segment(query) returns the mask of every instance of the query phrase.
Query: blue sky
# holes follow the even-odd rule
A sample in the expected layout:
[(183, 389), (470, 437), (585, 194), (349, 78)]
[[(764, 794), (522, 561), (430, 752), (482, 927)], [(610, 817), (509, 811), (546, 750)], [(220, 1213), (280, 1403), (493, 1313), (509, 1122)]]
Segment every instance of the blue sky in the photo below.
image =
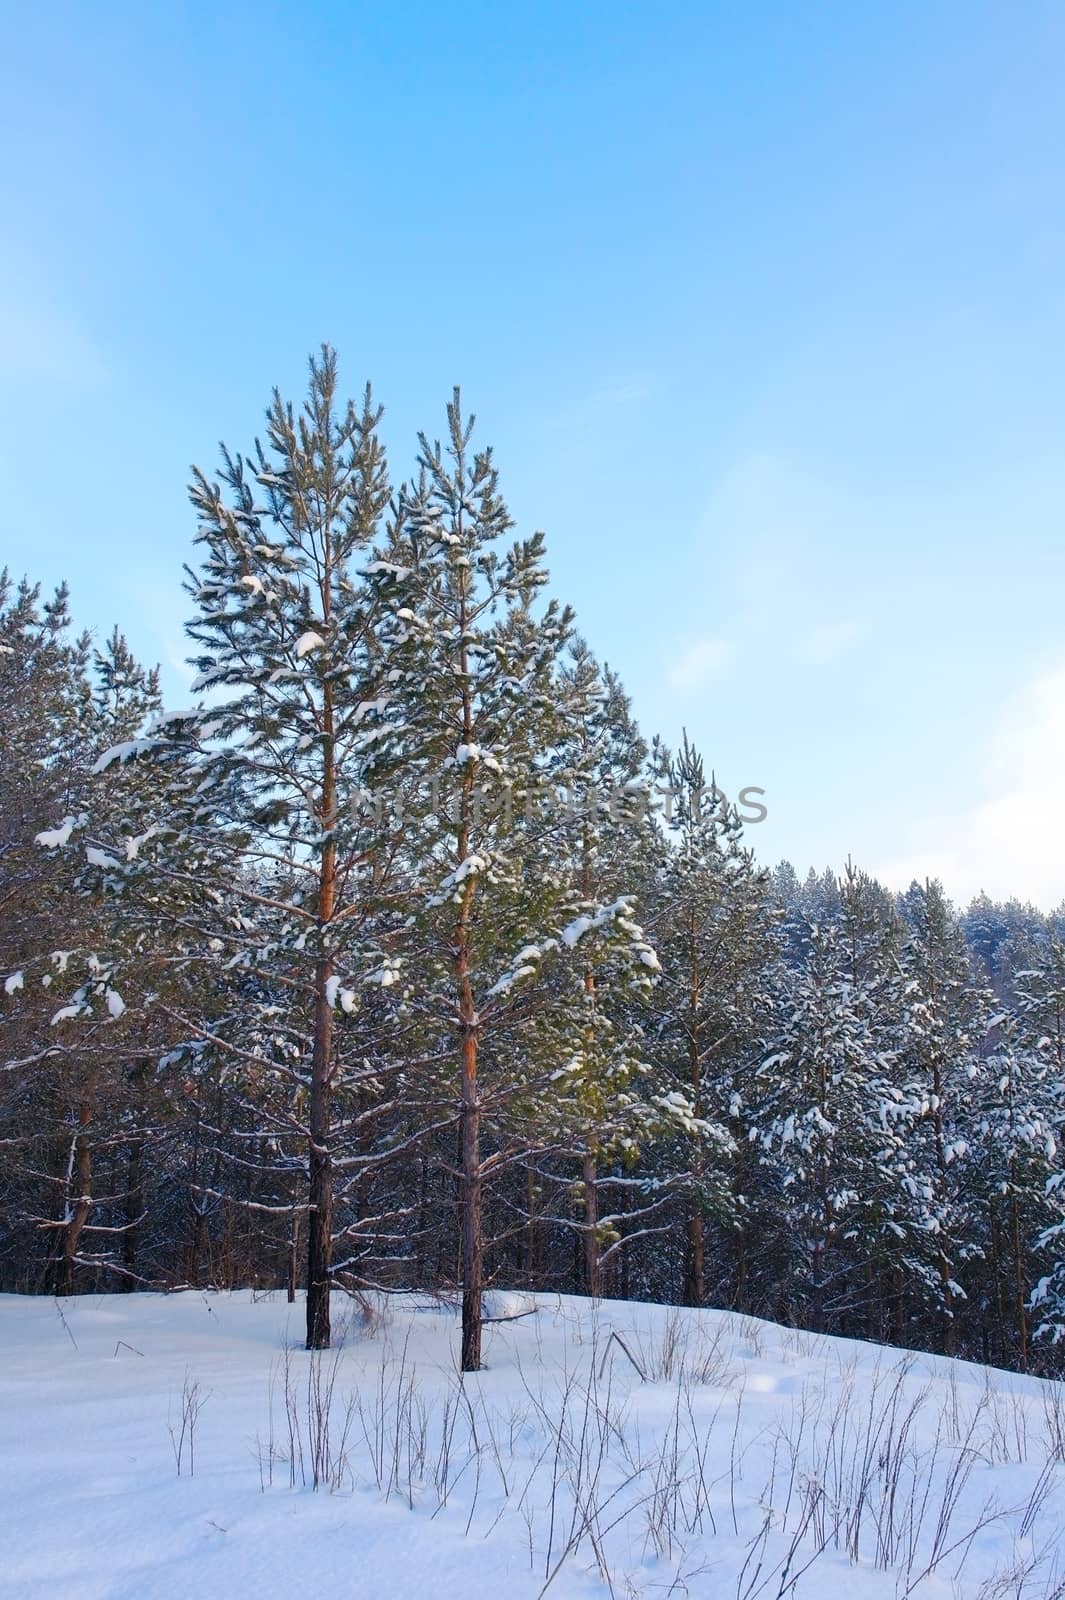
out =
[(725, 789), (762, 785), (770, 815), (750, 836), (762, 859), (841, 865), (848, 854), (896, 883), (933, 871), (960, 900), (981, 886), (1051, 906), (1065, 897), (1065, 624), (1065, 157), (1065, 12), (1055, 3), (729, 4), (221, 4), (7, 7), (0, 75), (0, 475), (0, 556), (49, 584), (66, 575), (79, 619), (103, 632), (116, 620), (183, 700), (180, 573), (193, 529), (184, 491), (190, 461), (213, 467), (218, 439), (249, 443), (273, 384), (299, 395), (307, 352), (329, 339), (354, 390), (369, 376), (387, 408), (386, 435), (397, 475), (410, 469), (415, 429), (437, 430), (456, 381), (497, 451), (505, 492), (521, 524), (546, 530), (553, 578), (594, 648), (623, 674), (645, 730), (694, 736)]

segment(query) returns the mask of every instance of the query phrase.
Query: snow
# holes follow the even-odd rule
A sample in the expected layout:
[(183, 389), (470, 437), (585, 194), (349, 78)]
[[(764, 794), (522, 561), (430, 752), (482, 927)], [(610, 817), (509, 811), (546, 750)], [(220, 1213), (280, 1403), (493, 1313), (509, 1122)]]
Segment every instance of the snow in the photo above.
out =
[(197, 706), (180, 707), (165, 709), (153, 717), (149, 725), (149, 732), (153, 734), (168, 730), (172, 724), (188, 721), (194, 721), (200, 716), (201, 708)]
[(296, 642), (295, 651), (297, 658), (301, 658), (312, 651), (324, 646), (325, 641), (320, 634), (312, 630), (304, 632)]
[[(97, 759), (91, 770), (93, 775), (97, 776), (101, 775), (116, 763), (122, 765), (140, 755), (149, 753), (157, 747), (157, 741), (153, 739), (135, 739), (113, 746)], [(44, 842), (43, 836), (38, 835), (38, 842)]]
[(398, 581), (404, 580), (410, 576), (411, 568), (393, 562), (382, 560), (375, 560), (368, 564), (363, 570), (366, 576), (386, 576)]
[(20, 970), (14, 972), (7, 977), (4, 984), (4, 992), (8, 995), (12, 995), (24, 987), (24, 973)]
[(76, 818), (67, 816), (61, 826), (55, 829), (38, 832), (35, 836), (35, 843), (47, 849), (53, 849), (65, 847), (76, 824)]
[(138, 858), (140, 847), (160, 832), (160, 827), (156, 824), (148, 828), (143, 834), (127, 838), (125, 842), (125, 853), (127, 861), (132, 861)]
[(381, 717), (387, 709), (389, 704), (389, 697), (381, 696), (374, 699), (359, 702), (354, 711), (351, 720), (356, 725), (362, 722), (368, 715), (373, 714)]
[(50, 1026), (55, 1026), (62, 1022), (79, 1018), (83, 1013), (83, 1007), (79, 1004), (72, 1004), (60, 1008), (51, 1018)]
[(85, 850), (86, 859), (89, 864), (102, 869), (114, 869), (119, 867), (119, 861), (106, 852), (95, 846), (87, 846)]
[(400, 981), (402, 974), (402, 964), (396, 957), (384, 956), (381, 965), (367, 973), (364, 977), (363, 982), (370, 985), (378, 985), (383, 988), (389, 988)]
[(574, 919), (562, 930), (561, 937), (563, 944), (572, 949), (583, 938), (586, 933), (622, 918), (627, 911), (631, 910), (631, 898), (623, 897), (611, 904), (598, 908), (594, 913), (581, 915)]
[(486, 857), (478, 853), (470, 853), (458, 866), (455, 871), (450, 877), (449, 881), (456, 886), (461, 885), (467, 877), (480, 875), (488, 869), (488, 862)]
[[(340, 1295), (333, 1304), (343, 1347), (318, 1358), (301, 1349), (303, 1305), (247, 1292), (52, 1298), (0, 1296), (0, 1495), (6, 1525), (0, 1591), (22, 1600), (185, 1600), (192, 1595), (288, 1600), (295, 1594), (408, 1597), (461, 1592), (468, 1600), (687, 1596), (815, 1600), (952, 1600), (1053, 1594), (1065, 1473), (1060, 1461), (1063, 1387), (956, 1362), (798, 1332), (732, 1314), (499, 1291), (486, 1300), (485, 1371), (461, 1381), (456, 1371), (459, 1328), (455, 1309), (412, 1294), (379, 1299), (369, 1322)], [(331, 1420), (313, 1439), (316, 1386)], [(192, 1440), (181, 1418), (197, 1411)]]

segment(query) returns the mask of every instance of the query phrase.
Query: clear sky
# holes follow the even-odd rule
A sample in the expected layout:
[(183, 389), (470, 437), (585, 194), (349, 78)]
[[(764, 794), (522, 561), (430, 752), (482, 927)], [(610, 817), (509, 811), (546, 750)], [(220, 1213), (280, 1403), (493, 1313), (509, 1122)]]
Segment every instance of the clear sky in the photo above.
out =
[(0, 3), (0, 559), (49, 583), (68, 577), (78, 619), (102, 632), (117, 620), (143, 657), (161, 660), (170, 695), (186, 700), (179, 579), (194, 525), (184, 497), (189, 462), (214, 467), (217, 439), (248, 445), (274, 382), (298, 397), (308, 351), (331, 340), (354, 391), (370, 376), (387, 410), (386, 436), (397, 476), (410, 470), (415, 429), (438, 430), (454, 382), (497, 451), (504, 489), (520, 524), (546, 530), (553, 578), (595, 650), (623, 674), (645, 731), (693, 735), (725, 790), (762, 785), (770, 817), (749, 835), (762, 860), (840, 866), (848, 854), (897, 885), (932, 871), (959, 900), (981, 887), (1049, 907), (1065, 897), (1065, 360), (1065, 9), (1058, 3), (904, 0), (833, 6), (762, 0), (715, 3), (339, 3), (13, 5)]

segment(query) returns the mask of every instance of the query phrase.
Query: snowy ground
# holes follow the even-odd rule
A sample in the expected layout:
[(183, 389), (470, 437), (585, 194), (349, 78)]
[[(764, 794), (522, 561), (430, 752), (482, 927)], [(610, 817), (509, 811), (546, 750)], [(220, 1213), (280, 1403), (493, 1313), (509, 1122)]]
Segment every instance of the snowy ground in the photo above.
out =
[(740, 1600), (976, 1596), (983, 1600), (1038, 1600), (1065, 1590), (1065, 1389), (967, 1365), (801, 1334), (722, 1313), (496, 1294), (493, 1315), (532, 1312), (486, 1329), (486, 1371), (460, 1385), (456, 1374), (457, 1316), (416, 1296), (392, 1299), (372, 1327), (351, 1316), (340, 1352), (312, 1359), (300, 1348), (302, 1310), (281, 1297), (190, 1293), (62, 1300), (0, 1297), (0, 1595), (26, 1600), (236, 1600), (460, 1594), (468, 1600), (689, 1595)]

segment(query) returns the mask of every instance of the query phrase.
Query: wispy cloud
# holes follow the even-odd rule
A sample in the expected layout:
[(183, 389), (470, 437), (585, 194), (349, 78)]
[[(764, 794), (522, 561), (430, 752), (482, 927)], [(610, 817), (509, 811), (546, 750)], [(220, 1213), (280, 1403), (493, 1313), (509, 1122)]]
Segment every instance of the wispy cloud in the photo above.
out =
[(848, 575), (837, 573), (829, 562), (813, 560), (826, 528), (838, 529), (846, 515), (841, 497), (808, 473), (788, 455), (754, 449), (737, 458), (721, 476), (705, 514), (707, 560), (702, 583), (721, 625), (718, 635), (697, 640), (674, 659), (667, 676), (672, 689), (697, 688), (733, 657), (778, 664), (789, 672), (831, 664), (861, 637), (861, 623), (846, 610)]
[(728, 655), (728, 642), (718, 638), (708, 638), (695, 642), (671, 665), (668, 675), (670, 686), (677, 690), (691, 690), (701, 686), (720, 670)]
[(803, 648), (803, 653), (807, 661), (816, 665), (822, 665), (833, 661), (858, 639), (860, 631), (857, 623), (853, 620), (840, 620), (820, 625), (813, 629), (806, 639)]
[(565, 430), (599, 429), (616, 417), (645, 402), (653, 392), (648, 384), (636, 379), (623, 378), (583, 395), (574, 395), (550, 421), (556, 429)]
[(65, 315), (12, 282), (4, 281), (0, 283), (0, 376), (20, 381), (40, 380), (84, 387), (95, 387), (107, 381), (109, 374), (103, 355), (88, 337)]
[(187, 696), (195, 672), (186, 659), (194, 648), (184, 631), (184, 624), (189, 611), (187, 599), (179, 585), (160, 582), (142, 574), (128, 574), (124, 583), (124, 593), (128, 596), (133, 615), (139, 619), (140, 625), (135, 631), (131, 629), (131, 642), (147, 665), (160, 665), (165, 700)]
[(925, 813), (911, 824), (909, 848), (881, 866), (878, 874), (890, 885), (902, 888), (915, 878), (938, 877), (953, 897), (963, 902), (982, 889), (998, 899), (1016, 896), (1049, 911), (1065, 900), (1065, 839), (1060, 816), (1060, 798), (1065, 789), (1065, 660), (1039, 672), (1002, 709), (994, 724), (985, 765), (985, 792), (972, 806), (950, 814)]

